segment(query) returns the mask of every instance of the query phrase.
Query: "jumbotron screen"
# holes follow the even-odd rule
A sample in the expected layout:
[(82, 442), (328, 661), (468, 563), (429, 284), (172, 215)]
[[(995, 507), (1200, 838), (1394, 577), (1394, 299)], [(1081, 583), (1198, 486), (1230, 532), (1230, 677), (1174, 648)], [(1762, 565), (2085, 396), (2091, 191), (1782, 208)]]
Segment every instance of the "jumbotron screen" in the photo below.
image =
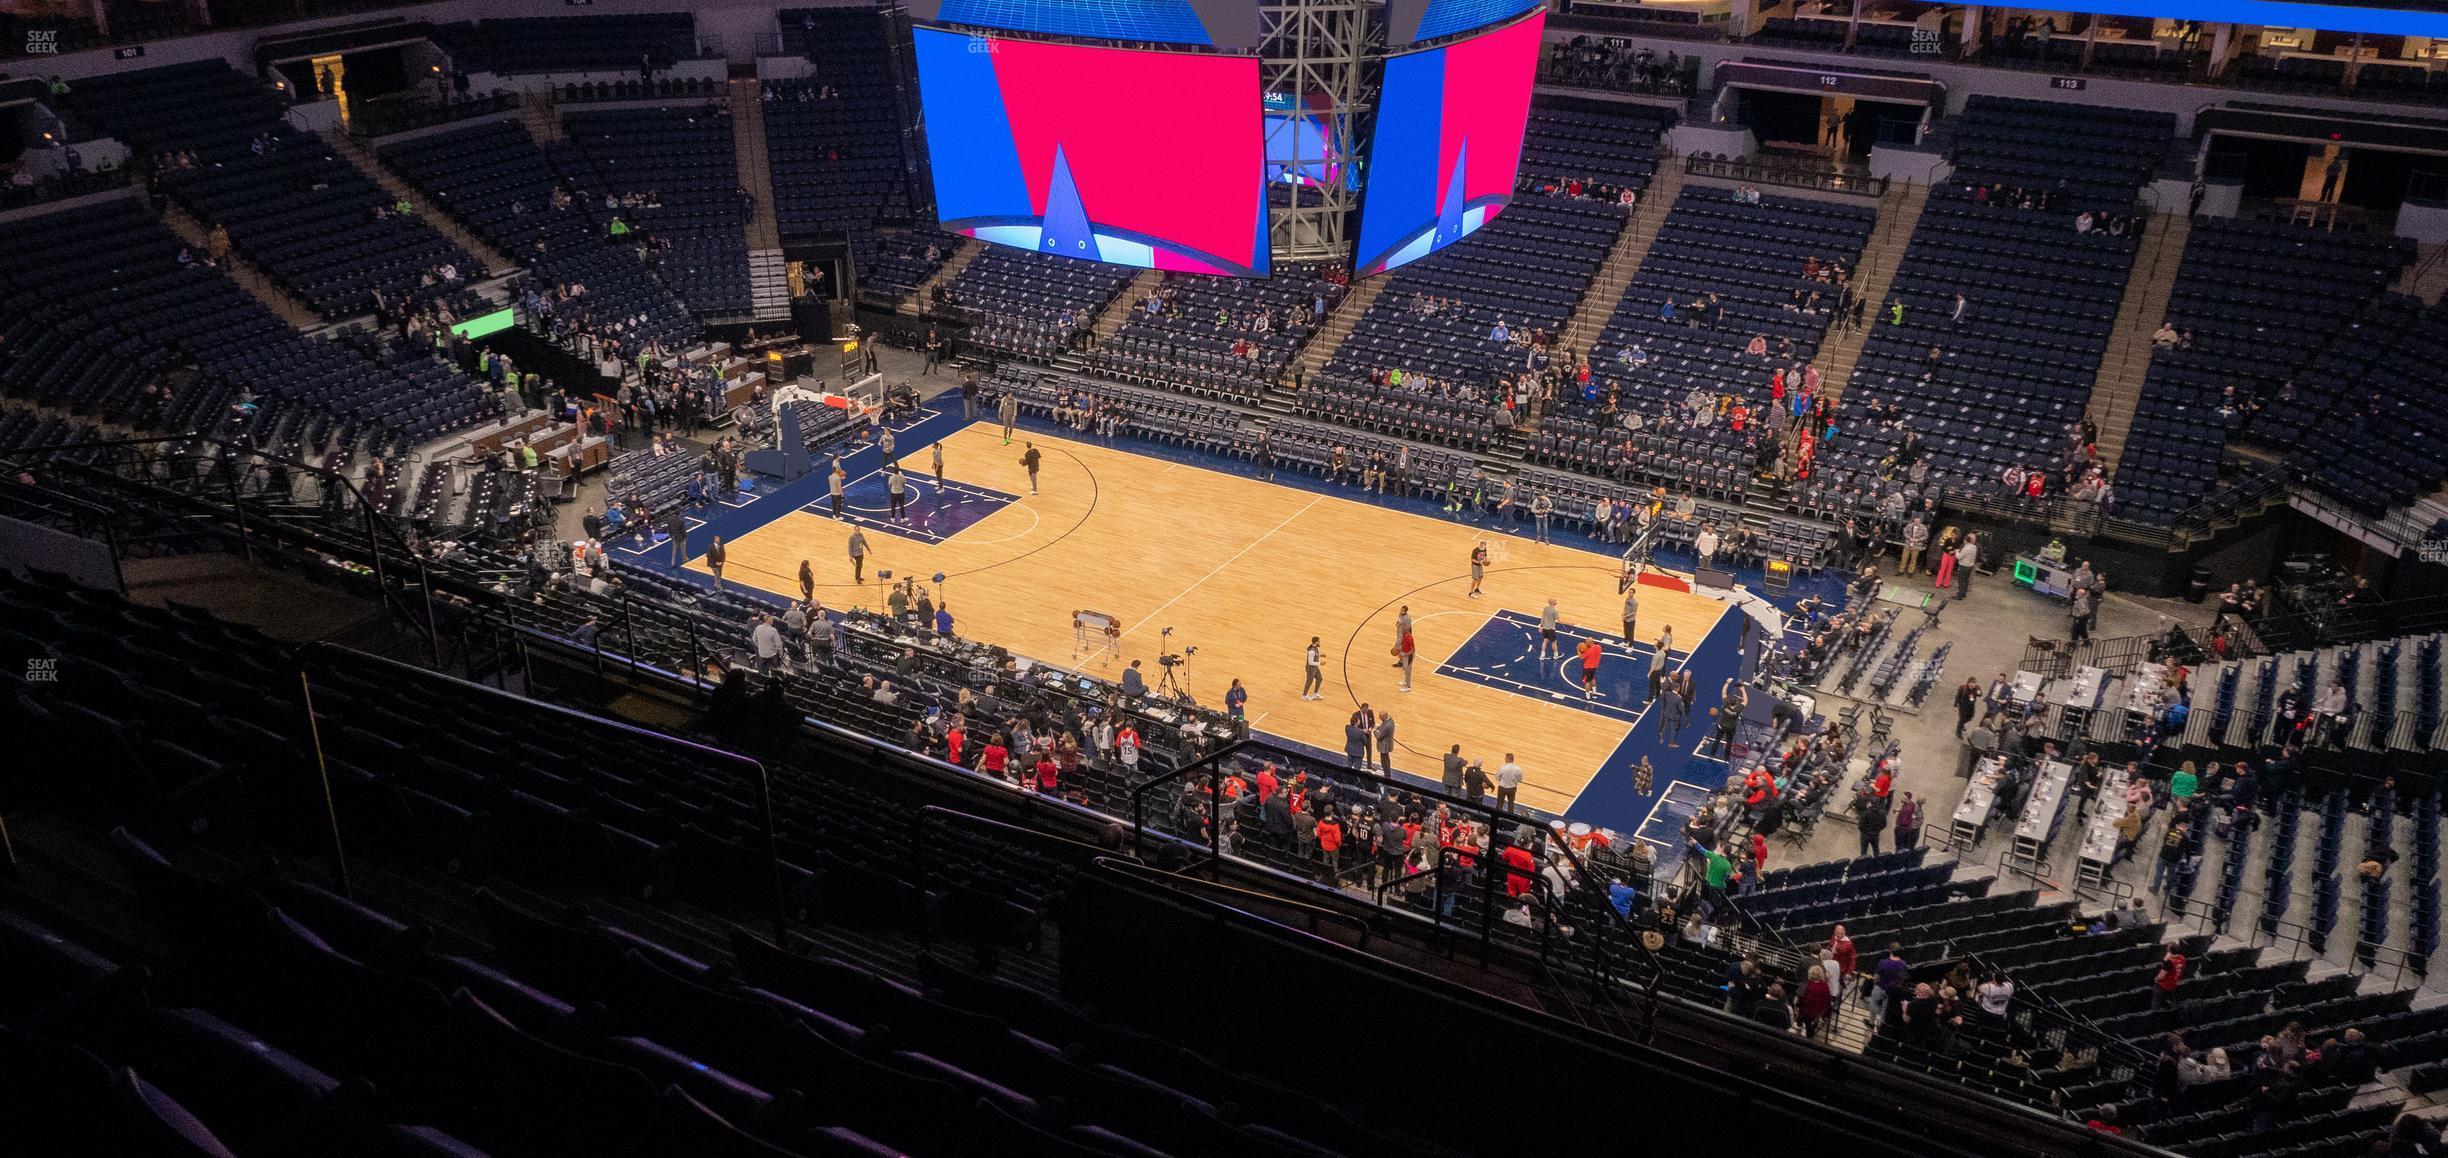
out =
[(911, 0), (908, 6), (912, 20), (922, 24), (954, 24), (994, 29), (1123, 41), (1213, 46), (1223, 48), (1254, 48), (1259, 42), (1259, 0)]
[(939, 219), (944, 227), (988, 242), (1114, 264), (1195, 273), (1266, 276), (1269, 269), (1265, 150), (1257, 58), (1142, 51), (986, 37), (921, 28), (914, 31), (923, 120)]
[(1543, 5), (1543, 0), (1389, 0), (1387, 44), (1395, 46), (1430, 40), (1492, 25)]
[(1355, 267), (1362, 274), (1383, 272), (1415, 260), (1483, 227), (1508, 205), (1514, 189), (1544, 24), (1543, 12), (1516, 23), (1438, 48), (1388, 58), (1370, 142)]
[(1357, 173), (1337, 149), (1332, 132), (1331, 100), (1321, 93), (1297, 100), (1289, 93), (1268, 93), (1265, 97), (1265, 132), (1267, 172), (1270, 182), (1316, 187), (1336, 184), (1357, 187)]

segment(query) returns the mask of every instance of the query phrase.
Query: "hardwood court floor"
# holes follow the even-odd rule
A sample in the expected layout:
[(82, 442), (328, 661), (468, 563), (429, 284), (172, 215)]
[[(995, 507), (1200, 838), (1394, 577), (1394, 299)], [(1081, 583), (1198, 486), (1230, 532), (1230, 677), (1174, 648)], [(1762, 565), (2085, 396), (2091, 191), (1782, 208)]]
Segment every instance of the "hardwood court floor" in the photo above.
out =
[[(1493, 771), (1510, 750), (1525, 768), (1524, 805), (1563, 813), (1633, 725), (1534, 696), (1434, 674), (1437, 667), (1500, 609), (1535, 616), (1552, 595), (1566, 620), (1611, 635), (1621, 631), (1616, 558), (1367, 503), (1256, 479), (1147, 457), (1095, 443), (1020, 432), (1044, 453), (1040, 496), (1029, 497), (1020, 440), (1004, 447), (998, 428), (981, 421), (945, 438), (946, 479), (1024, 496), (938, 545), (871, 531), (866, 584), (852, 584), (845, 547), (850, 525), (806, 510), (793, 511), (727, 544), (726, 580), (794, 596), (800, 560), (812, 560), (825, 605), (881, 608), (888, 586), (876, 574), (947, 576), (942, 595), (961, 635), (1113, 679), (1134, 658), (1154, 686), (1158, 651), (1194, 647), (1189, 688), (1204, 703), (1219, 705), (1231, 677), (1243, 679), (1255, 729), (1340, 753), (1347, 716), (1363, 701), (1397, 717), (1397, 769), (1436, 777), (1439, 755), (1454, 742)], [(1644, 587), (1639, 629), (1649, 643), (1671, 623), (1677, 652), (1698, 646), (1727, 608), (1701, 595)], [(1124, 625), (1122, 657), (1075, 663), (1074, 609), (1108, 612)], [(1403, 694), (1389, 654), (1398, 607), (1411, 606), (1418, 650), (1414, 691)], [(1302, 650), (1314, 634), (1325, 653), (1326, 699), (1301, 701)], [(1467, 599), (1469, 549), (1485, 539), (1492, 554), (1482, 599)], [(904, 461), (923, 470), (924, 448), (910, 445)]]

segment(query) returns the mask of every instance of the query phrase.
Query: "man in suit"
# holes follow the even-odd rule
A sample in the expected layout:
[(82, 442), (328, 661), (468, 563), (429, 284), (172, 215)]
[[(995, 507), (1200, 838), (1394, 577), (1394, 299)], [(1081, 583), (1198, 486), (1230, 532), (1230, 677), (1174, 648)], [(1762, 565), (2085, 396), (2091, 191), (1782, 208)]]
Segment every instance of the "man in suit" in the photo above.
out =
[(711, 541), (706, 557), (706, 563), (713, 576), (715, 589), (719, 591), (722, 587), (722, 574), (726, 559), (726, 552), (720, 537), (716, 535)]

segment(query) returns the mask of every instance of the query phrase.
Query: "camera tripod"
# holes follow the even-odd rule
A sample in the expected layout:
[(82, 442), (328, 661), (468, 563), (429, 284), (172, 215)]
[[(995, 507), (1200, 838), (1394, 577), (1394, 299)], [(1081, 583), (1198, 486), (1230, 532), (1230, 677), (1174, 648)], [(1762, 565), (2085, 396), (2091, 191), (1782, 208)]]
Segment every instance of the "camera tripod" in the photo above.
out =
[(1173, 632), (1171, 626), (1161, 629), (1158, 661), (1160, 672), (1153, 694), (1169, 696), (1185, 704), (1194, 702), (1186, 687), (1186, 671), (1190, 655), (1197, 649), (1189, 648), (1178, 654), (1162, 650)]
[(1160, 673), (1158, 682), (1153, 690), (1155, 694), (1167, 696), (1186, 702), (1190, 701), (1191, 697), (1183, 683), (1175, 675), (1187, 662), (1185, 657), (1167, 655), (1160, 657)]

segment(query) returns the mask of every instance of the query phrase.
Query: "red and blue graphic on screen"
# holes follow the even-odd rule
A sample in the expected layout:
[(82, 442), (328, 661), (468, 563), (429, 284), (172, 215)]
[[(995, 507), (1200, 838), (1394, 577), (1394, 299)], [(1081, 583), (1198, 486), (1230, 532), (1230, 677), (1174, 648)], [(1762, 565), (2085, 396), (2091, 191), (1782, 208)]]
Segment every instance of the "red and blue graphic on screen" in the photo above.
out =
[(1333, 120), (1331, 98), (1319, 93), (1297, 101), (1290, 93), (1266, 93), (1264, 127), (1268, 179), (1272, 182), (1316, 187), (1336, 184), (1357, 187), (1357, 173), (1335, 145), (1331, 131)]
[(1172, 271), (1257, 276), (1268, 274), (1264, 152), (1256, 58), (1149, 52), (971, 36), (922, 28), (914, 30), (921, 99), (939, 218), (943, 227), (989, 242), (1096, 261)]
[(1510, 26), (1433, 50), (1388, 58), (1371, 142), (1358, 247), (1360, 273), (1383, 272), (1427, 255), (1484, 226), (1502, 211), (1514, 189), (1543, 27), (1543, 13)]

